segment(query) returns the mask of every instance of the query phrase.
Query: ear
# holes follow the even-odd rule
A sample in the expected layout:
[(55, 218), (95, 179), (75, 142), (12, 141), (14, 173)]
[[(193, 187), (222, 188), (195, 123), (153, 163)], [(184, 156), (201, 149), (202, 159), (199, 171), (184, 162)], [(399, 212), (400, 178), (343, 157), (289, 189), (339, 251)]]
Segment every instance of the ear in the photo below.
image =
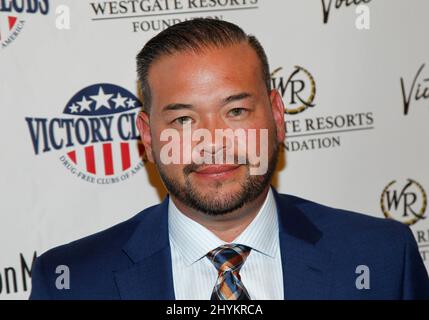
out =
[(146, 155), (148, 160), (153, 163), (154, 162), (152, 150), (152, 144), (150, 128), (149, 121), (149, 115), (142, 111), (138, 114), (137, 123), (137, 127), (139, 131), (141, 138), (141, 140), (144, 146)]
[(283, 143), (283, 142), (285, 138), (285, 129), (284, 110), (284, 106), (281, 95), (280, 94), (277, 89), (273, 89), (270, 93), (270, 100), (272, 108), (272, 111), (276, 125), (277, 129), (277, 138), (279, 143)]

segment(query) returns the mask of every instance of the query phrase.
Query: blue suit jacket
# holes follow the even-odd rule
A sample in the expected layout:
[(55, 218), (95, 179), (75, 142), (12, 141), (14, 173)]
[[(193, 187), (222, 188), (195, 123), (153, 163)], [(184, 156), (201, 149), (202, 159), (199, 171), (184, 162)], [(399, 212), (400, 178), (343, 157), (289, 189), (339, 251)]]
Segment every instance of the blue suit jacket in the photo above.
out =
[[(401, 223), (331, 208), (295, 197), (274, 192), (279, 218), (279, 234), (283, 273), (284, 299), (429, 299), (429, 280), (415, 241), (409, 228)], [(130, 219), (109, 229), (63, 246), (52, 249), (38, 258), (33, 266), (31, 299), (175, 299), (173, 284), (172, 266), (168, 232), (168, 196), (161, 204), (148, 208)], [(68, 266), (70, 273), (70, 289), (56, 289), (56, 279), (62, 274), (55, 274), (58, 265)], [(362, 274), (357, 267), (362, 265), (368, 267), (369, 289), (356, 289), (356, 279)]]

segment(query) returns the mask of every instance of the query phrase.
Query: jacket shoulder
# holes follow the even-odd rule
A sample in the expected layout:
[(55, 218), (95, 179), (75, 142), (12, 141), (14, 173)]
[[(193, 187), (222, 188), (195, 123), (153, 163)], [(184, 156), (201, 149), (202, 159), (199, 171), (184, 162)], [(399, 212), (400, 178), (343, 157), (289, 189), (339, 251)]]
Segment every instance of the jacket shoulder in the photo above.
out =
[(98, 256), (111, 253), (121, 249), (140, 223), (145, 220), (146, 216), (151, 214), (151, 212), (159, 205), (155, 205), (143, 210), (129, 219), (98, 232), (71, 242), (51, 249), (41, 255), (44, 259), (49, 260), (49, 258), (68, 257), (78, 255), (80, 259), (85, 255), (96, 255)]
[(295, 196), (284, 194), (280, 194), (281, 199), (299, 208), (302, 213), (326, 236), (335, 235), (339, 237), (358, 237), (362, 240), (367, 236), (374, 235), (380, 235), (389, 239), (398, 238), (398, 234), (408, 238), (410, 231), (409, 227), (395, 220), (371, 216), (369, 214), (359, 213), (353, 211), (331, 207), (302, 198)]
[[(48, 299), (66, 297), (67, 299), (74, 298), (67, 295), (73, 292), (81, 292), (90, 287), (95, 289), (90, 292), (92, 296), (88, 296), (89, 299), (101, 299), (105, 298), (104, 294), (109, 292), (112, 294), (117, 291), (112, 282), (112, 272), (129, 266), (131, 263), (128, 257), (123, 253), (122, 249), (141, 222), (151, 216), (155, 208), (160, 205), (155, 205), (144, 210), (127, 220), (104, 230), (69, 243), (48, 250), (37, 258), (32, 267), (32, 290), (30, 299)], [(59, 276), (66, 271), (70, 275), (70, 284), (74, 290), (61, 291), (56, 289), (56, 282)]]
[[(333, 297), (340, 299), (347, 297), (366, 299), (429, 299), (429, 278), (411, 229), (406, 225), (394, 220), (374, 217), (368, 215), (341, 209), (334, 208), (293, 196), (281, 195), (282, 200), (299, 208), (301, 213), (305, 215), (310, 222), (320, 230), (322, 236), (316, 248), (330, 253), (332, 260), (332, 269), (335, 276), (333, 282)], [(343, 283), (354, 283), (358, 266), (363, 266), (371, 270), (371, 290), (351, 290)]]

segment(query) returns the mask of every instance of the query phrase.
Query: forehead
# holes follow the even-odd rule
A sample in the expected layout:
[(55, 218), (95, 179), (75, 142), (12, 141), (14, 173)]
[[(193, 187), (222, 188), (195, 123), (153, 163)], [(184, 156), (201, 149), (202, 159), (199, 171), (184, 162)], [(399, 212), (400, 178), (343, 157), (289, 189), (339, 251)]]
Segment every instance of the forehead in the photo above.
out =
[(221, 48), (211, 47), (196, 51), (181, 51), (173, 54), (162, 56), (153, 63), (149, 70), (148, 79), (152, 97), (152, 104), (179, 102), (171, 100), (184, 100), (180, 102), (190, 102), (188, 100), (203, 96), (207, 99), (213, 96), (222, 94), (229, 94), (228, 90), (232, 91), (236, 90), (249, 91), (254, 94), (264, 86), (260, 62), (255, 50), (248, 44), (244, 42)]

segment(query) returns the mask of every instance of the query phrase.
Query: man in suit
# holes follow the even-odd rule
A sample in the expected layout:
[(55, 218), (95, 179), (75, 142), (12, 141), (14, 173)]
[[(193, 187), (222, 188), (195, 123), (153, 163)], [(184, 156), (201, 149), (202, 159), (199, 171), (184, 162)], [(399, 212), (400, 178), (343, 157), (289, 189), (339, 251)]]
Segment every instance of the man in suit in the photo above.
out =
[[(138, 73), (141, 83), (145, 110), (139, 114), (138, 125), (149, 161), (154, 162), (169, 194), (161, 204), (148, 208), (129, 220), (99, 233), (48, 251), (36, 260), (32, 273), (32, 299), (202, 299), (225, 300), (275, 299), (429, 299), (429, 279), (410, 229), (395, 221), (380, 219), (328, 207), (289, 195), (279, 194), (270, 184), (277, 160), (279, 148), (285, 137), (284, 108), (279, 92), (270, 88), (270, 75), (266, 54), (256, 38), (247, 35), (235, 24), (209, 19), (196, 19), (174, 25), (151, 39), (137, 56)], [(256, 129), (260, 138), (264, 129), (266, 140), (254, 139), (256, 149), (266, 153), (264, 173), (251, 174), (256, 164), (247, 150), (244, 156), (246, 161), (229, 163), (191, 162), (166, 163), (164, 149), (169, 142), (161, 136), (169, 130), (176, 131), (181, 139), (171, 150), (193, 150), (198, 141), (185, 142), (185, 132), (202, 128), (213, 134), (218, 129)], [(196, 153), (210, 160), (226, 149), (223, 139), (209, 139)], [(58, 288), (57, 266), (66, 266), (70, 272), (70, 288)], [(233, 149), (234, 156), (243, 156), (243, 150)]]

